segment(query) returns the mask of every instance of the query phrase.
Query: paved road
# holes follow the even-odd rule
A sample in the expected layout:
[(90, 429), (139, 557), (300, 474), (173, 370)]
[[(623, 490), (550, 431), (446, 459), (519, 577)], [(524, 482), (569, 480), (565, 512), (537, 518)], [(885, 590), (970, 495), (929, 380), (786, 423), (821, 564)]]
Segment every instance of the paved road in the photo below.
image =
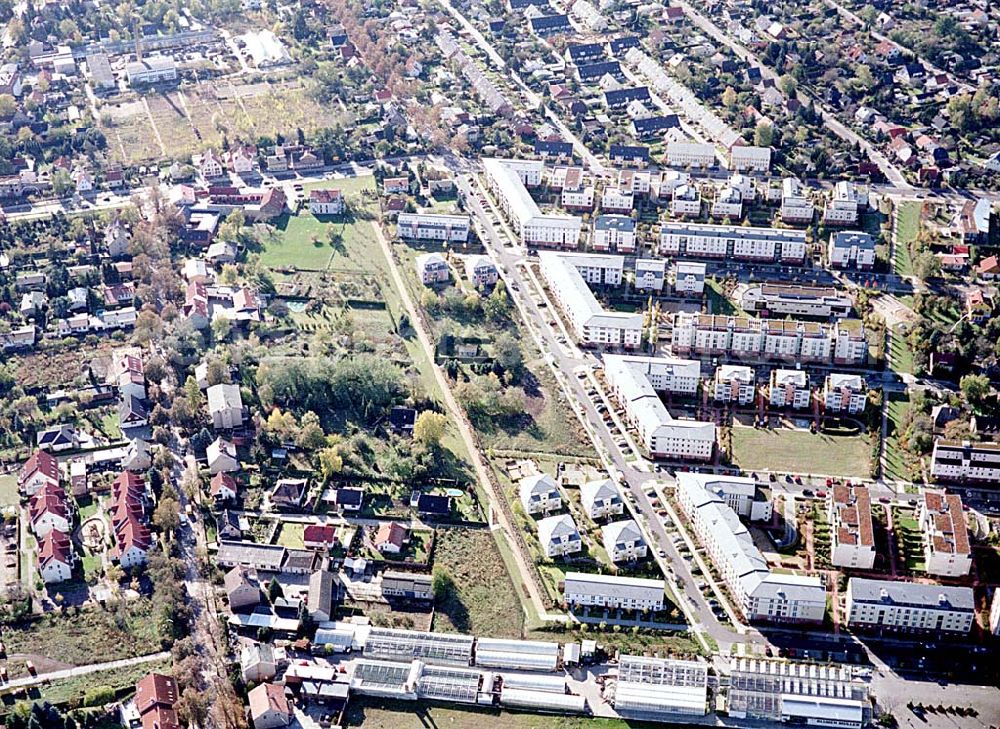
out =
[[(102, 663), (89, 664), (37, 675), (38, 676), (27, 676), (14, 679), (2, 685), (2, 689), (28, 687), (43, 683), (69, 678), (83, 676), (93, 673), (108, 670), (144, 664), (169, 659), (171, 655), (168, 651)], [(100, 649), (95, 646), (95, 651)]]
[[(489, 501), (490, 522), (499, 526), (523, 575), (530, 575), (533, 568), (527, 562), (528, 557), (519, 549), (513, 535), (518, 526), (509, 522), (505, 510), (496, 507), (504, 495), (496, 493), (488, 473), (488, 467), (479, 450), (463, 411), (454, 396), (449, 382), (441, 369), (434, 361), (434, 347), (417, 309), (404, 283), (390, 245), (378, 223), (373, 221), (371, 224), (388, 264), (393, 283), (398, 292), (422, 347), (443, 397), (445, 406), (463, 441), (481, 486)], [(562, 616), (554, 616), (548, 613), (545, 602), (534, 581), (529, 578), (522, 581), (536, 611), (541, 618), (551, 620), (563, 620)]]

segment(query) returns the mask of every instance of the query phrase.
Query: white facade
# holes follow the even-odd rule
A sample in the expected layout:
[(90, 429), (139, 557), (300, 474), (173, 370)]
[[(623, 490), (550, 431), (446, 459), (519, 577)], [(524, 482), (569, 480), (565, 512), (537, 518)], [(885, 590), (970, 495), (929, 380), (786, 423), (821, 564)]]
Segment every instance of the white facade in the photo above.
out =
[(736, 365), (720, 365), (716, 370), (713, 391), (713, 399), (717, 402), (735, 402), (741, 405), (748, 405), (754, 401), (756, 392), (754, 371), (751, 367)]
[(657, 394), (662, 391), (689, 395), (696, 394), (700, 378), (700, 363), (695, 361), (652, 357), (608, 355), (604, 357), (606, 378), (615, 396), (625, 410), (627, 419), (639, 431), (643, 444), (653, 457), (688, 459), (706, 461), (712, 458), (716, 437), (716, 429), (714, 423), (673, 419)]
[(572, 572), (565, 575), (564, 588), (564, 601), (571, 606), (593, 606), (605, 608), (618, 608), (657, 612), (663, 610), (665, 584), (663, 580), (659, 580)]
[(592, 243), (594, 249), (598, 251), (607, 251), (611, 250), (621, 253), (630, 253), (634, 251), (636, 246), (635, 237), (635, 222), (631, 217), (624, 215), (602, 215), (595, 218), (594, 225)]
[(243, 408), (240, 390), (238, 385), (220, 383), (207, 388), (207, 399), (210, 416), (215, 429), (231, 429), (241, 427), (243, 423)]
[(397, 220), (397, 233), (400, 238), (416, 240), (435, 240), (451, 242), (467, 242), (471, 222), (468, 215), (453, 215), (418, 213), (400, 213)]
[(861, 569), (872, 569), (876, 554), (875, 550), (870, 495), (867, 487), (863, 485), (849, 486), (835, 485), (830, 496), (830, 506), (828, 516), (831, 535), (831, 563), (837, 566)]
[(499, 273), (497, 268), (491, 259), (486, 256), (479, 255), (465, 257), (465, 270), (468, 280), (477, 288), (489, 287), (495, 285), (499, 278)]
[(577, 216), (547, 214), (543, 215), (525, 187), (540, 185), (545, 164), (541, 161), (500, 159), (489, 158), (483, 161), (488, 185), (504, 215), (514, 228), (523, 245), (565, 248), (577, 248), (582, 222)]
[(621, 347), (632, 348), (640, 346), (643, 320), (642, 315), (605, 311), (590, 290), (590, 285), (619, 286), (622, 282), (624, 260), (622, 256), (547, 252), (542, 252), (539, 257), (541, 273), (569, 322), (580, 344), (604, 347)]
[(855, 231), (843, 231), (832, 234), (828, 246), (828, 254), (829, 266), (837, 268), (854, 268), (865, 270), (873, 268), (875, 264), (876, 254), (876, 244), (874, 239), (866, 233)]
[(590, 519), (595, 521), (623, 514), (624, 510), (624, 503), (618, 487), (612, 479), (602, 479), (584, 483), (580, 488), (580, 496), (581, 504)]
[(570, 515), (562, 514), (541, 519), (537, 523), (538, 537), (544, 553), (548, 558), (554, 558), (576, 553), (582, 550), (582, 544), (579, 532), (574, 521)]
[(683, 256), (698, 258), (732, 258), (751, 261), (779, 261), (789, 263), (801, 263), (806, 257), (806, 238), (804, 232), (789, 229), (763, 228), (726, 225), (667, 222), (661, 224), (659, 250), (662, 255)]
[(859, 201), (856, 187), (851, 181), (838, 181), (835, 186), (823, 214), (823, 220), (828, 225), (853, 225), (857, 223), (859, 215)]
[(431, 253), (422, 254), (416, 257), (415, 264), (418, 276), (422, 284), (427, 285), (446, 282), (450, 279), (450, 270), (447, 261), (441, 254), (435, 252)]
[(785, 178), (782, 183), (782, 192), (780, 213), (782, 220), (787, 223), (807, 223), (812, 221), (814, 216), (814, 206), (798, 180), (794, 178)]
[(751, 621), (813, 623), (821, 623), (825, 614), (826, 592), (818, 578), (784, 574), (771, 573), (763, 556), (755, 545), (751, 536), (734, 511), (716, 494), (705, 488), (701, 480), (696, 478), (679, 478), (677, 482), (677, 498), (697, 537), (705, 548), (711, 562), (719, 571), (745, 617)]
[(645, 290), (662, 291), (666, 277), (666, 261), (663, 259), (646, 259), (638, 258), (635, 264), (635, 288), (638, 290)]
[(602, 195), (601, 206), (603, 211), (615, 213), (630, 213), (634, 207), (634, 195), (631, 190), (627, 191), (611, 187), (606, 187)]
[(809, 407), (811, 400), (811, 391), (808, 374), (800, 370), (773, 369), (771, 373), (769, 388), (769, 406), (779, 408), (790, 407), (796, 409), (804, 409)]
[(846, 293), (831, 287), (823, 287), (779, 284), (752, 284), (744, 290), (741, 299), (741, 308), (748, 312), (766, 312), (770, 315), (822, 318), (845, 317), (852, 312), (853, 304), (852, 300)]
[(730, 168), (734, 170), (745, 170), (753, 172), (766, 172), (770, 169), (771, 157), (771, 149), (766, 147), (735, 145), (730, 150)]
[(823, 394), (824, 405), (827, 412), (846, 412), (852, 414), (860, 413), (865, 409), (867, 402), (867, 387), (863, 377), (855, 374), (831, 373), (825, 378)]
[(975, 602), (972, 588), (919, 584), (911, 582), (850, 578), (847, 589), (847, 610), (848, 624), (853, 628), (876, 629), (903, 632), (915, 632), (968, 634), (975, 621)]
[(675, 292), (680, 294), (701, 296), (704, 291), (707, 264), (693, 261), (676, 261), (673, 268), (672, 277)]
[(947, 481), (967, 481), (985, 483), (1000, 483), (1000, 444), (984, 442), (950, 441), (939, 439), (935, 442), (932, 457), (931, 474), (936, 480)]
[(925, 570), (928, 574), (945, 577), (964, 577), (970, 574), (972, 563), (972, 556), (967, 524), (961, 498), (958, 494), (947, 494), (942, 490), (926, 489), (917, 509), (917, 519), (921, 526), (925, 563)]
[(673, 190), (670, 209), (672, 214), (676, 216), (698, 216), (701, 212), (701, 200), (699, 192), (694, 185), (680, 185)]
[(631, 561), (645, 558), (648, 553), (648, 547), (636, 522), (630, 518), (608, 524), (601, 529), (603, 545), (612, 563)]
[(519, 495), (522, 506), (527, 514), (531, 515), (556, 511), (562, 508), (562, 498), (558, 487), (553, 478), (547, 474), (536, 474), (521, 479), (519, 486)]
[(716, 161), (715, 150), (714, 146), (710, 144), (679, 142), (668, 142), (666, 153), (667, 164), (678, 167), (712, 167)]

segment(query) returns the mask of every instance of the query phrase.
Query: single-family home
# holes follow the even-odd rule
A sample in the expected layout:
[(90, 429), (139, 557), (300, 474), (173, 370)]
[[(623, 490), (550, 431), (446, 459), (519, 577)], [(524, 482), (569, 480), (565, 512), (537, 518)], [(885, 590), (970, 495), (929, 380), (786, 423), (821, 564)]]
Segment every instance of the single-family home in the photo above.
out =
[(277, 670), (277, 662), (275, 658), (275, 648), (269, 643), (256, 643), (242, 647), (240, 653), (240, 661), (241, 675), (245, 684), (259, 684), (275, 677)]
[(207, 448), (206, 452), (207, 460), (210, 471), (212, 475), (222, 472), (234, 472), (239, 470), (239, 463), (237, 457), (237, 450), (235, 444), (218, 436)]
[(588, 516), (595, 521), (623, 514), (624, 508), (624, 503), (617, 485), (612, 479), (606, 478), (586, 482), (580, 486), (580, 495), (581, 503)]
[(610, 523), (602, 528), (602, 542), (610, 560), (614, 563), (643, 559), (647, 556), (648, 548), (637, 523), (632, 518)]
[(342, 511), (356, 512), (361, 510), (363, 504), (364, 490), (360, 488), (342, 487), (334, 490), (333, 497), (333, 502), (338, 509)]
[(303, 543), (306, 548), (313, 549), (326, 549), (338, 544), (337, 532), (337, 528), (331, 525), (309, 524), (303, 528)]
[(224, 586), (228, 599), (231, 611), (235, 612), (251, 610), (261, 604), (263, 598), (259, 578), (255, 569), (241, 565), (236, 565), (225, 574), (224, 581)]
[(554, 558), (576, 553), (582, 550), (582, 543), (580, 534), (572, 517), (568, 513), (544, 518), (537, 522), (538, 538), (545, 555), (550, 558)]
[(231, 384), (225, 384), (221, 383), (207, 387), (207, 398), (209, 412), (214, 429), (232, 429), (241, 427), (243, 423), (243, 407), (239, 385)]
[(339, 215), (344, 212), (344, 198), (341, 190), (333, 189), (320, 189), (310, 191), (309, 206), (310, 212), (314, 215), (318, 216)]
[(73, 449), (79, 447), (79, 440), (77, 432), (73, 426), (64, 424), (51, 427), (38, 432), (36, 438), (37, 448), (54, 452), (60, 452)]
[(519, 494), (521, 503), (526, 513), (530, 515), (558, 510), (562, 507), (561, 495), (557, 485), (552, 477), (547, 474), (535, 474), (521, 479), (519, 486)]
[(235, 502), (238, 494), (238, 482), (233, 476), (226, 472), (219, 472), (211, 477), (209, 491), (215, 505)]
[(248, 696), (250, 708), (250, 715), (255, 729), (273, 729), (290, 725), (293, 720), (293, 713), (291, 705), (285, 695), (284, 687), (271, 683), (264, 683), (257, 686), (249, 692)]
[(374, 539), (374, 546), (380, 553), (394, 555), (399, 554), (403, 547), (408, 537), (408, 531), (406, 527), (400, 523), (396, 522), (384, 522), (377, 529)]
[(273, 507), (279, 510), (296, 510), (301, 507), (307, 491), (307, 479), (283, 478), (277, 481), (270, 494), (270, 500)]

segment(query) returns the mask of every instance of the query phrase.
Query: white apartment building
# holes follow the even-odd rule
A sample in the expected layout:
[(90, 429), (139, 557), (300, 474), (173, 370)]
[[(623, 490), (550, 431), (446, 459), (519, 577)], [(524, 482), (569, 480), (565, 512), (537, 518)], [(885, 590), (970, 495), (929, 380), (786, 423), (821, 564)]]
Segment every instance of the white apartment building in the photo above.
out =
[(691, 184), (691, 177), (690, 173), (673, 170), (669, 170), (661, 173), (653, 182), (651, 188), (651, 192), (660, 199), (666, 199), (672, 197), (674, 192), (678, 187)]
[(646, 259), (638, 258), (635, 263), (635, 289), (642, 290), (662, 291), (666, 278), (666, 260), (662, 259)]
[(755, 379), (755, 374), (753, 369), (747, 366), (737, 365), (720, 365), (716, 370), (714, 379), (713, 398), (715, 402), (734, 402), (740, 405), (747, 405), (753, 402), (756, 394)]
[(674, 222), (663, 222), (660, 227), (660, 237), (659, 250), (662, 255), (683, 256), (699, 258), (730, 258), (752, 261), (775, 261), (800, 264), (806, 259), (806, 233), (799, 230)]
[(419, 279), (425, 285), (447, 282), (450, 277), (450, 272), (448, 264), (445, 258), (440, 253), (432, 252), (417, 256), (415, 260), (415, 264)]
[(619, 172), (618, 181), (618, 188), (624, 191), (629, 191), (637, 195), (649, 195), (652, 184), (652, 174), (648, 171), (643, 171), (631, 169), (623, 169)]
[(611, 213), (628, 214), (634, 209), (634, 195), (631, 191), (627, 191), (612, 187), (606, 187), (602, 195), (601, 204), (601, 208), (602, 212)]
[(948, 494), (940, 490), (926, 489), (919, 503), (916, 517), (921, 526), (926, 572), (933, 575), (948, 577), (964, 577), (970, 573), (972, 565), (971, 548), (967, 524), (961, 498), (958, 494)]
[(678, 480), (692, 481), (718, 498), (741, 518), (756, 522), (766, 522), (771, 520), (773, 515), (773, 504), (759, 487), (756, 481), (748, 477), (682, 472), (677, 475)]
[(701, 199), (697, 189), (694, 185), (689, 185), (685, 184), (677, 187), (673, 190), (671, 204), (671, 213), (676, 216), (698, 216), (701, 212)]
[(714, 166), (716, 162), (715, 147), (710, 144), (693, 143), (673, 141), (668, 143), (666, 155), (667, 164), (676, 167), (699, 167), (706, 168)]
[(739, 191), (744, 202), (752, 202), (756, 200), (757, 194), (757, 188), (756, 183), (753, 178), (741, 173), (736, 172), (729, 176), (728, 186)]
[(743, 145), (735, 145), (730, 148), (730, 169), (765, 173), (769, 171), (771, 160), (771, 148)]
[(878, 630), (883, 631), (939, 634), (944, 633), (969, 634), (975, 621), (975, 601), (972, 588), (946, 586), (898, 581), (852, 578), (848, 581), (846, 606), (849, 625), (854, 628)]
[(788, 223), (811, 223), (814, 216), (814, 206), (797, 178), (783, 178), (780, 214), (783, 222)]
[(600, 215), (594, 219), (592, 243), (594, 249), (598, 251), (614, 251), (620, 253), (630, 253), (635, 251), (636, 244), (635, 239), (635, 221), (628, 215)]
[(824, 223), (832, 226), (857, 224), (859, 213), (859, 198), (856, 186), (851, 182), (846, 180), (837, 182), (826, 205), (823, 215)]
[(419, 213), (400, 213), (397, 220), (397, 233), (400, 238), (415, 240), (435, 240), (449, 242), (467, 242), (470, 226), (470, 218), (466, 215), (454, 215)]
[(648, 551), (648, 547), (636, 522), (630, 518), (604, 525), (601, 530), (603, 545), (612, 563), (627, 562), (646, 558)]
[(809, 407), (811, 398), (811, 391), (808, 374), (800, 370), (775, 369), (771, 371), (769, 386), (769, 403), (771, 407), (781, 408), (788, 407), (796, 409), (804, 409)]
[(839, 322), (830, 325), (821, 323), (772, 320), (679, 312), (674, 315), (672, 345), (675, 353), (696, 353), (702, 355), (722, 355), (745, 359), (782, 360), (798, 362), (829, 362), (856, 365), (865, 363), (867, 355), (867, 344), (863, 327), (848, 327)]
[(658, 612), (664, 609), (665, 582), (661, 580), (575, 572), (569, 572), (565, 574), (564, 587), (564, 601), (569, 607), (580, 606), (590, 606), (615, 609), (619, 608), (643, 611)]
[(760, 312), (770, 315), (811, 317), (815, 318), (846, 317), (852, 312), (853, 302), (848, 294), (831, 287), (823, 287), (764, 283), (748, 285), (741, 295), (741, 307), (748, 312)]
[(939, 439), (935, 441), (932, 457), (931, 474), (937, 481), (972, 482), (995, 484), (1000, 482), (1000, 444), (987, 442), (953, 441)]
[(640, 345), (643, 325), (642, 314), (631, 314), (604, 310), (591, 291), (590, 285), (619, 286), (622, 282), (624, 260), (623, 256), (546, 252), (539, 255), (540, 270), (554, 297), (568, 320), (580, 344), (604, 347), (619, 347), (634, 348)]
[(672, 280), (675, 293), (700, 297), (704, 291), (707, 265), (703, 262), (685, 261), (675, 261), (672, 272)]
[(735, 512), (720, 497), (703, 486), (701, 479), (689, 478), (682, 472), (677, 480), (677, 497), (682, 510), (689, 520), (696, 536), (704, 547), (711, 563), (717, 568), (733, 596), (737, 607), (748, 621), (811, 623), (821, 623), (825, 614), (826, 591), (818, 578), (770, 572), (765, 559), (754, 543), (752, 537)]
[(580, 494), (581, 504), (589, 517), (594, 521), (620, 515), (624, 512), (624, 503), (617, 485), (614, 481), (609, 478), (586, 482), (580, 486)]
[(856, 231), (837, 231), (831, 236), (828, 246), (828, 254), (829, 266), (837, 268), (853, 268), (864, 270), (874, 268), (876, 256), (876, 243), (874, 238), (867, 233)]
[(876, 555), (875, 550), (870, 494), (868, 488), (863, 485), (850, 486), (837, 484), (833, 488), (831, 493), (828, 517), (831, 535), (831, 563), (837, 566), (861, 569), (872, 569)]
[(569, 210), (584, 211), (593, 211), (595, 195), (595, 188), (589, 177), (584, 170), (578, 167), (570, 167), (568, 168), (556, 168), (550, 178), (549, 184), (550, 188), (561, 190), (560, 203), (562, 207)]
[(470, 282), (477, 288), (482, 288), (494, 286), (499, 279), (499, 273), (497, 268), (493, 261), (488, 257), (484, 255), (465, 256), (464, 263), (466, 276)]
[(638, 431), (645, 447), (652, 457), (685, 459), (708, 461), (713, 455), (716, 438), (716, 429), (714, 423), (673, 419), (660, 399), (658, 392), (668, 392), (686, 395), (695, 395), (700, 379), (700, 363), (695, 361), (638, 356), (618, 356), (608, 355), (604, 357), (605, 375), (613, 393), (625, 411), (627, 419)]
[(742, 208), (743, 202), (742, 193), (737, 189), (727, 185), (723, 187), (718, 191), (710, 209), (711, 216), (715, 218), (723, 218), (738, 219), (742, 217)]
[(487, 183), (500, 208), (524, 245), (564, 248), (577, 248), (582, 225), (581, 219), (575, 216), (556, 214), (543, 214), (529, 193), (526, 186), (538, 186), (541, 182), (544, 163), (539, 160), (516, 160), (488, 158), (483, 161)]
[(858, 374), (840, 373), (831, 373), (824, 379), (823, 400), (826, 412), (831, 413), (846, 412), (850, 414), (856, 414), (864, 411), (867, 403), (867, 388), (864, 378)]

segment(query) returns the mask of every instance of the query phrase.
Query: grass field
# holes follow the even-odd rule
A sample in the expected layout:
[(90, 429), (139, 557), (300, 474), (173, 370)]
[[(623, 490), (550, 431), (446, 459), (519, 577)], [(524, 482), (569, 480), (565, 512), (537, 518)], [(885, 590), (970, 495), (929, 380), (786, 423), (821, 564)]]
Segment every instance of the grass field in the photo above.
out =
[(899, 436), (903, 419), (909, 406), (909, 399), (906, 393), (894, 393), (889, 393), (889, 398), (887, 402), (888, 421), (887, 435), (885, 447), (886, 478), (910, 481), (920, 477), (919, 464), (914, 457), (904, 450), (899, 440)]
[(850, 477), (868, 477), (870, 473), (870, 445), (867, 435), (835, 436), (788, 429), (767, 430), (744, 427), (734, 427), (732, 431), (733, 461), (745, 470), (767, 470), (783, 472), (836, 475)]
[(916, 201), (912, 201), (900, 204), (896, 219), (897, 221), (894, 268), (896, 275), (907, 276), (913, 275), (912, 262), (909, 250), (909, 244), (916, 239), (920, 226), (920, 217), (923, 203)]
[(292, 549), (302, 549), (304, 546), (304, 525), (296, 523), (282, 523), (278, 531), (277, 544)]
[(150, 619), (150, 602), (144, 599), (129, 603), (116, 610), (86, 609), (77, 614), (59, 615), (52, 613), (24, 627), (4, 631), (4, 640), (8, 654), (25, 654), (42, 656), (57, 661), (74, 665), (85, 665), (93, 662), (95, 646), (100, 646), (100, 661), (110, 661), (150, 654), (163, 650), (155, 621)]
[(894, 523), (897, 536), (897, 543), (901, 549), (901, 553), (907, 569), (912, 572), (924, 572), (925, 566), (922, 543), (922, 531), (918, 522), (913, 516), (913, 512), (900, 510), (895, 513)]
[(347, 711), (345, 722), (347, 726), (363, 726), (367, 729), (471, 729), (645, 729), (664, 725), (632, 721), (587, 717), (571, 717), (514, 712), (491, 709), (458, 709), (424, 703), (400, 702), (382, 699), (370, 700), (361, 698), (351, 702)]
[(471, 633), (479, 636), (521, 638), (523, 631), (523, 613), (506, 568), (491, 533), (484, 529), (439, 529), (437, 536), (434, 559), (434, 568), (446, 571), (455, 585), (450, 596), (438, 601), (433, 626), (434, 631)]
[(908, 373), (912, 374), (915, 366), (912, 351), (903, 334), (897, 327), (890, 332), (890, 351), (889, 364), (893, 371), (900, 373)]

